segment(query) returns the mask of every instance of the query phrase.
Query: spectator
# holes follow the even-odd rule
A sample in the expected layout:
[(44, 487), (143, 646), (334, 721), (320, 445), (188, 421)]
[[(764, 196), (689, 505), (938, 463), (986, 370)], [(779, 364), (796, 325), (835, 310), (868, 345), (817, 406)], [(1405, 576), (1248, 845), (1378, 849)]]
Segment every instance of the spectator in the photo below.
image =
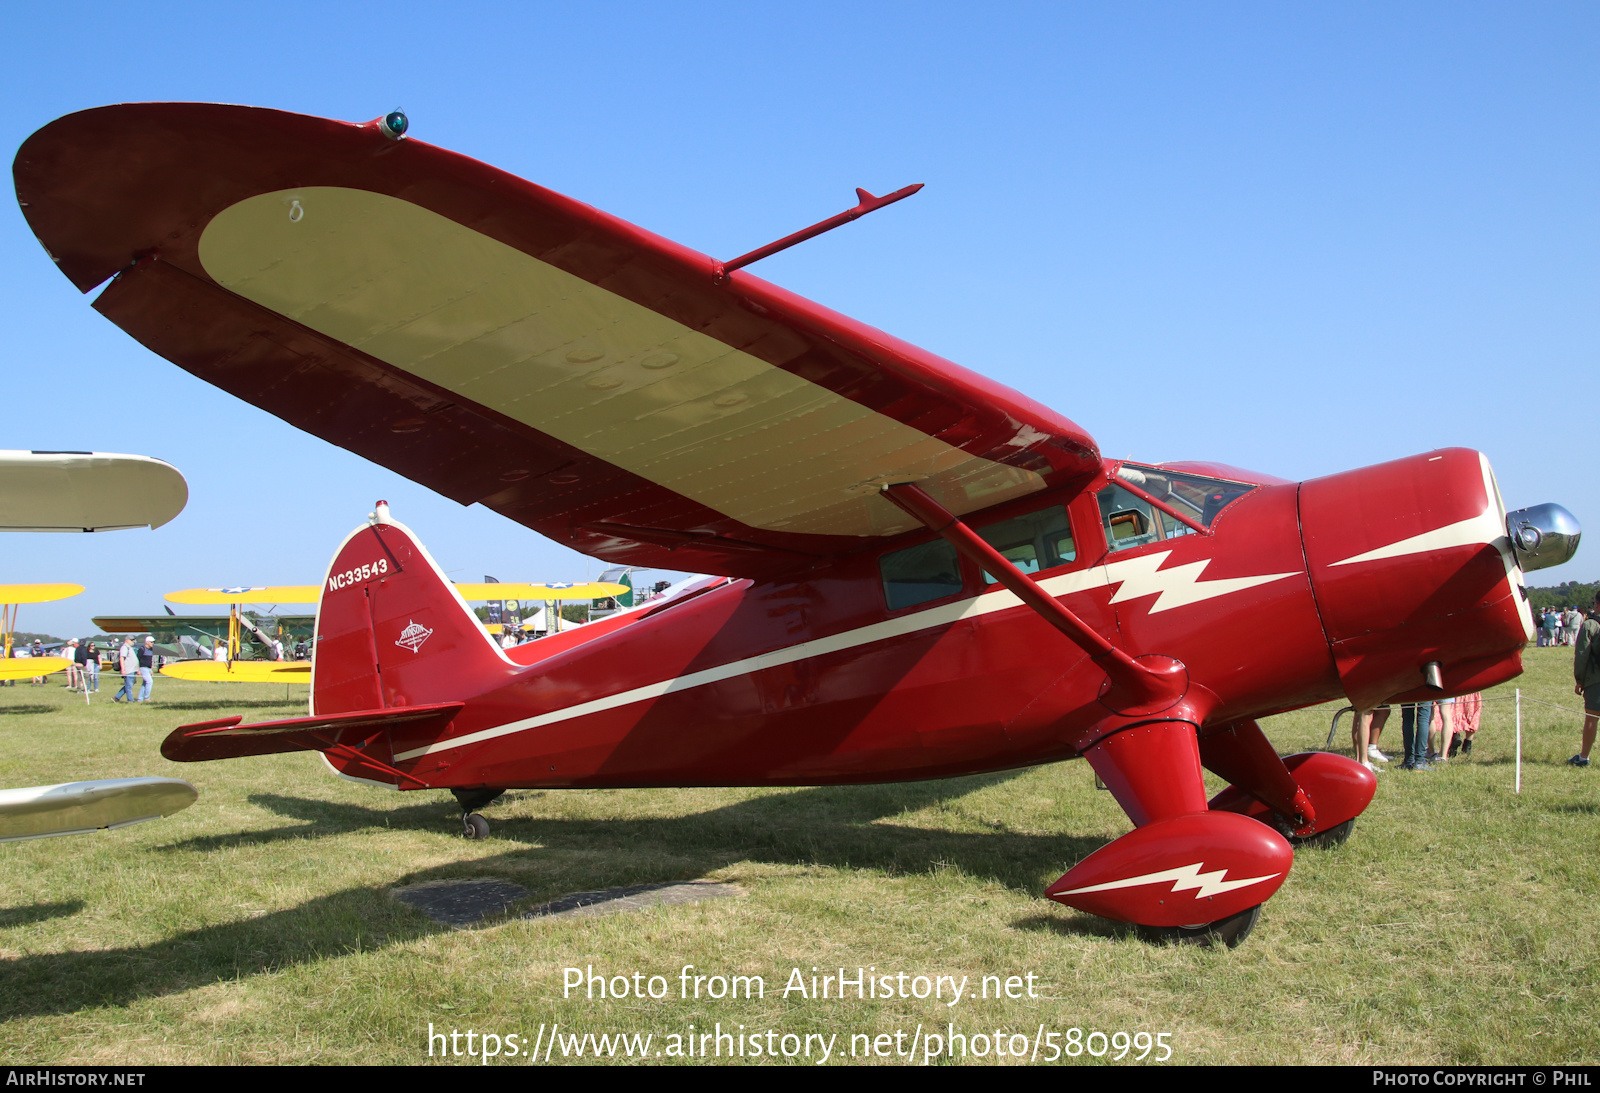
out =
[(136, 701), (138, 672), (138, 659), (130, 637), (124, 637), (116, 655), (116, 667), (123, 680), (123, 685), (114, 696), (114, 702), (123, 702), (125, 697), (128, 702)]
[[(31, 648), (26, 644), (22, 644), (16, 648), (13, 654), (15, 658), (19, 659), (32, 658), (32, 653)], [(30, 677), (30, 684), (37, 684), (41, 677)], [(15, 681), (10, 681), (13, 685)]]
[(1574, 604), (1568, 608), (1562, 619), (1563, 625), (1563, 644), (1570, 646), (1574, 645), (1583, 622), (1584, 617)]
[(1390, 759), (1377, 748), (1378, 737), (1391, 709), (1385, 705), (1380, 707), (1356, 710), (1352, 730), (1352, 744), (1356, 760), (1375, 773), (1382, 772), (1373, 762), (1387, 763)]
[(1459, 735), (1456, 745), (1452, 749), (1452, 753), (1463, 755), (1471, 755), (1473, 742), (1481, 722), (1482, 699), (1481, 692), (1458, 697), (1455, 704), (1456, 729)]
[(137, 652), (138, 673), (141, 679), (141, 688), (137, 701), (141, 703), (149, 701), (153, 683), (153, 675), (156, 664), (156, 652), (153, 636), (146, 636), (143, 644)]
[(1442, 763), (1447, 761), (1452, 749), (1451, 745), (1456, 732), (1455, 721), (1455, 708), (1456, 698), (1442, 698), (1435, 702), (1433, 718), (1440, 734), (1440, 743), (1437, 753), (1437, 760)]
[(1584, 698), (1585, 717), (1582, 728), (1581, 751), (1567, 761), (1577, 767), (1588, 767), (1600, 716), (1600, 654), (1596, 648), (1600, 643), (1600, 591), (1596, 592), (1594, 602), (1577, 638), (1574, 660), (1575, 692)]
[(97, 693), (98, 689), (99, 661), (99, 652), (93, 640), (86, 640), (80, 647), (77, 655), (83, 682), (83, 690), (85, 694)]
[(1428, 762), (1429, 727), (1431, 723), (1432, 703), (1403, 703), (1401, 709), (1403, 747), (1405, 751), (1405, 760), (1402, 764), (1402, 769), (1414, 771), (1427, 771), (1432, 769)]

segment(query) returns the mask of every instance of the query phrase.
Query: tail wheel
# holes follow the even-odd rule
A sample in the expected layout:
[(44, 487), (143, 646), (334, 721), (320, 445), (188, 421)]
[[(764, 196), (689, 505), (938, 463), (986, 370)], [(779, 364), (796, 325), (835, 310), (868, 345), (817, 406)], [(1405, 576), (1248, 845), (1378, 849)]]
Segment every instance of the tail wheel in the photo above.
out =
[(1173, 927), (1159, 927), (1139, 926), (1139, 932), (1149, 940), (1183, 944), (1195, 944), (1213, 946), (1220, 944), (1230, 948), (1236, 948), (1249, 936), (1258, 921), (1261, 909), (1259, 904), (1234, 915), (1211, 923)]
[(1326, 830), (1307, 837), (1290, 837), (1289, 841), (1296, 848), (1309, 847), (1326, 849), (1342, 844), (1351, 836), (1356, 818), (1352, 818)]
[(469, 840), (479, 840), (486, 839), (489, 835), (489, 825), (487, 820), (476, 812), (463, 815), (464, 837)]

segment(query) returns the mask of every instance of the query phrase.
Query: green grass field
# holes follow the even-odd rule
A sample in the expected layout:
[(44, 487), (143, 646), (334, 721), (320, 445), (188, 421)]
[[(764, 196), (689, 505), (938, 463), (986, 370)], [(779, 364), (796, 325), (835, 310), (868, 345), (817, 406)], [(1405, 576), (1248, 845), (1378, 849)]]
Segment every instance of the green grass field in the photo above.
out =
[[(149, 774), (188, 777), (201, 799), (180, 815), (118, 832), (0, 845), (0, 1049), (9, 1063), (428, 1063), (430, 1029), (499, 1037), (497, 1065), (517, 1065), (560, 1024), (550, 1062), (596, 1047), (583, 1034), (650, 1033), (647, 1059), (700, 1062), (701, 1034), (731, 1031), (815, 1065), (832, 1036), (830, 1062), (914, 1062), (931, 1057), (928, 1033), (965, 1035), (968, 1064), (1027, 1062), (993, 1051), (1051, 1031), (1037, 1058), (1096, 1033), (1165, 1034), (1173, 1063), (1594, 1063), (1600, 921), (1595, 844), (1600, 772), (1563, 765), (1577, 746), (1579, 716), (1540, 704), (1525, 707), (1523, 793), (1515, 795), (1511, 702), (1490, 701), (1474, 756), (1435, 773), (1388, 772), (1349, 844), (1329, 851), (1304, 850), (1251, 938), (1237, 950), (1161, 945), (1039, 898), (1063, 869), (1129, 827), (1082, 762), (943, 782), (837, 789), (514, 792), (486, 810), (494, 832), (484, 843), (460, 839), (454, 802), (442, 791), (402, 795), (337, 779), (309, 754), (182, 766), (160, 759), (158, 742), (173, 725), (236, 713), (256, 721), (303, 712), (304, 688), (157, 681), (154, 703), (114, 707), (109, 677), (91, 709), (60, 686), (0, 688), (0, 787)], [(528, 889), (527, 907), (559, 895), (628, 884), (702, 878), (737, 884), (743, 896), (598, 918), (493, 920), (465, 930), (442, 927), (393, 898), (394, 887), (455, 878), (497, 878)], [(783, 989), (796, 967), (808, 979), (841, 968), (969, 980), (965, 998), (806, 998)], [(607, 975), (661, 976), (668, 998), (563, 998), (564, 968), (591, 966)], [(1569, 650), (1528, 649), (1524, 695), (1573, 710)], [(764, 998), (679, 999), (683, 965), (704, 976), (762, 976)], [(1266, 728), (1282, 752), (1322, 746), (1332, 707), (1275, 718)], [(975, 998), (983, 978), (1033, 975), (1035, 998)], [(1398, 751), (1398, 717), (1383, 742)]]

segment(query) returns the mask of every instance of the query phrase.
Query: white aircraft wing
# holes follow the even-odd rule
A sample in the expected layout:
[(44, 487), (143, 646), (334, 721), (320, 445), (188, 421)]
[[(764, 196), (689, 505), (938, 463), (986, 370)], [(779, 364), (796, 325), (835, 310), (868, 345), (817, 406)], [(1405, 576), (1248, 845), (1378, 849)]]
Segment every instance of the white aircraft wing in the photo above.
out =
[(187, 807), (199, 797), (196, 789), (187, 781), (169, 778), (145, 777), (88, 781), (48, 786), (0, 790), (0, 842), (85, 833), (100, 829), (114, 829), (168, 816)]
[(0, 531), (65, 532), (88, 532), (163, 525), (181, 513), (189, 497), (183, 474), (166, 462), (146, 456), (88, 452), (0, 451)]

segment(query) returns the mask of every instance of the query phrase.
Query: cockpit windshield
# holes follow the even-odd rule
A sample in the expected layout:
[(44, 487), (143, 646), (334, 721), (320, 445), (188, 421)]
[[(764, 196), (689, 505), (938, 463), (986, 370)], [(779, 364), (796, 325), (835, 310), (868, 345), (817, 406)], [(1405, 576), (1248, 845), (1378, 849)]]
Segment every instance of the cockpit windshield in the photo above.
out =
[(1249, 484), (1124, 463), (1117, 471), (1117, 478), (1159, 501), (1185, 519), (1180, 520), (1115, 482), (1103, 488), (1098, 497), (1109, 549), (1113, 551), (1129, 549), (1150, 543), (1195, 533), (1191, 523), (1207, 530), (1221, 510), (1256, 487)]
[(1124, 463), (1118, 470), (1118, 476), (1207, 529), (1218, 514), (1235, 500), (1254, 489), (1255, 485)]

